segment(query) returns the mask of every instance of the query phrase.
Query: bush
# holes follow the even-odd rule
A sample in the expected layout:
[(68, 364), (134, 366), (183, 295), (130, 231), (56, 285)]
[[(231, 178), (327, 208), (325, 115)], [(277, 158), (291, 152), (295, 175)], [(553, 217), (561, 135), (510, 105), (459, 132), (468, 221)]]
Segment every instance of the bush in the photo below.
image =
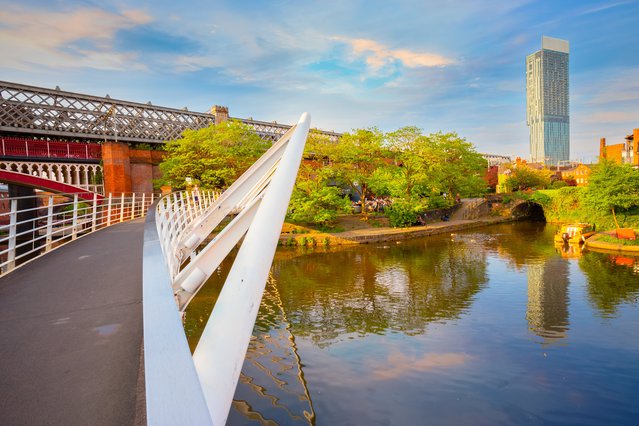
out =
[(339, 188), (330, 186), (319, 187), (308, 191), (302, 191), (297, 186), (292, 195), (289, 207), (289, 219), (298, 222), (310, 222), (316, 224), (327, 224), (333, 222), (339, 214), (347, 212), (351, 209), (351, 204), (349, 200), (342, 197)]
[(408, 200), (399, 198), (394, 200), (390, 207), (386, 208), (386, 213), (389, 219), (389, 222), (392, 227), (409, 227), (417, 221), (418, 213), (420, 213), (421, 207), (416, 203)]
[(560, 188), (568, 186), (568, 185), (565, 181), (559, 180), (555, 181), (550, 185), (551, 190), (552, 189), (560, 189)]

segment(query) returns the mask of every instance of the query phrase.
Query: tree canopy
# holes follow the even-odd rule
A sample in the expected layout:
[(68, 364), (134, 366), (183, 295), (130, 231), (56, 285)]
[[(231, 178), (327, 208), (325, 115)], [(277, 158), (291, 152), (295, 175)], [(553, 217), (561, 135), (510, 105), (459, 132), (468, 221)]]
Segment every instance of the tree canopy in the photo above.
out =
[(238, 121), (229, 121), (197, 130), (186, 130), (181, 139), (166, 143), (167, 156), (160, 166), (163, 176), (158, 182), (162, 184), (169, 184), (172, 188), (180, 189), (185, 187), (187, 177), (205, 188), (216, 189), (225, 189), (250, 166), (268, 148), (269, 143), (261, 139), (252, 128)]
[(628, 211), (639, 207), (639, 171), (635, 170), (628, 164), (623, 165), (608, 161), (602, 161), (594, 170), (589, 179), (589, 183), (586, 193), (586, 203), (596, 210), (609, 212), (613, 209), (623, 211)]
[(520, 165), (511, 169), (512, 173), (506, 180), (506, 186), (514, 190), (541, 189), (548, 187), (551, 183), (551, 178), (552, 172), (548, 170), (538, 170), (524, 165)]

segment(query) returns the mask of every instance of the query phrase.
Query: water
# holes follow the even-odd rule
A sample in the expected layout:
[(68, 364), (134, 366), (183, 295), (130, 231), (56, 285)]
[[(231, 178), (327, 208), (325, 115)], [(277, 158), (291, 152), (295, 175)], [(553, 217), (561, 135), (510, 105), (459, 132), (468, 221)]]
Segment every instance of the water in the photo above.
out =
[[(587, 252), (559, 253), (551, 241), (556, 227), (536, 223), (516, 223), (404, 242), (345, 248), (309, 249), (279, 248), (229, 417), (229, 424), (411, 425), (420, 424), (454, 425), (537, 424), (636, 424), (639, 414), (639, 258)], [(189, 308), (186, 327), (193, 348), (223, 281), (225, 264)]]

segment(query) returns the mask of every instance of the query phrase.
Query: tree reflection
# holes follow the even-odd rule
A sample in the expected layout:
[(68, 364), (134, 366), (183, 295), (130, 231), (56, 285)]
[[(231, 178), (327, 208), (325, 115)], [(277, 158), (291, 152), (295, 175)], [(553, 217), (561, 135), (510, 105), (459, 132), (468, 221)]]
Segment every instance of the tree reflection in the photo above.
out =
[(614, 316), (620, 304), (627, 303), (636, 303), (639, 299), (639, 275), (634, 268), (639, 265), (639, 259), (628, 256), (609, 255), (600, 253), (588, 252), (579, 261), (580, 267), (588, 279), (588, 295), (591, 302), (600, 312), (602, 316)]
[(485, 255), (469, 248), (468, 244), (437, 239), (412, 241), (399, 245), (394, 244), (383, 247), (360, 246), (355, 249), (311, 254), (304, 258), (288, 260), (276, 266), (275, 280), (287, 284), (279, 286), (283, 303), (292, 325), (294, 335), (310, 336), (317, 345), (329, 344), (341, 337), (374, 333), (383, 334), (389, 331), (398, 331), (410, 334), (424, 333), (428, 323), (437, 320), (455, 318), (469, 306), (474, 296), (487, 281)]

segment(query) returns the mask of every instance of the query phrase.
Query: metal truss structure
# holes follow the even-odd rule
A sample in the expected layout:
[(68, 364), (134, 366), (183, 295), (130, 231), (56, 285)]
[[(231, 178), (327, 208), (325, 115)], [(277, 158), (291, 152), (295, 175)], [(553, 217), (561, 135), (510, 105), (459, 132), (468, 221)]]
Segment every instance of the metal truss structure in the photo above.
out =
[[(159, 143), (180, 138), (183, 131), (189, 129), (199, 129), (215, 123), (215, 114), (196, 112), (113, 99), (109, 97), (100, 97), (64, 91), (57, 89), (49, 89), (8, 82), (0, 80), (0, 132), (28, 134), (35, 136), (52, 136), (78, 139), (109, 140), (138, 143)], [(256, 133), (265, 140), (277, 141), (292, 126), (249, 119), (236, 119), (254, 128)], [(337, 133), (318, 131), (335, 142), (341, 135)]]

